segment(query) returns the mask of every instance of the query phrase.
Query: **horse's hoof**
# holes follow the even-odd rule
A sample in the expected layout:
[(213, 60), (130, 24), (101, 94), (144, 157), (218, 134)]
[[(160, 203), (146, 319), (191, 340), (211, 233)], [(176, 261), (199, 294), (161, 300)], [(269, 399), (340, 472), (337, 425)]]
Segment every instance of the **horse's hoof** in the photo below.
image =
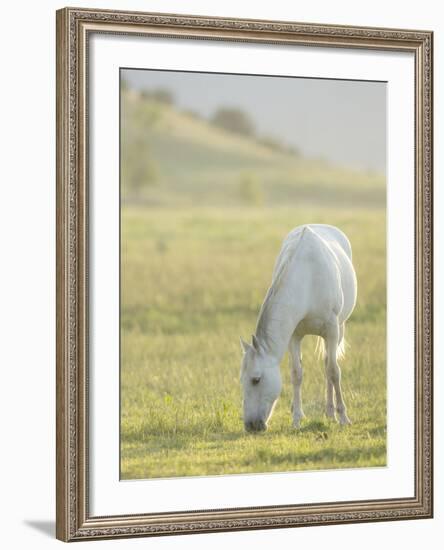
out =
[(332, 419), (330, 420), (336, 421), (336, 415), (334, 407), (330, 408), (329, 406), (326, 410), (325, 415), (326, 413), (327, 418)]
[(301, 421), (305, 416), (303, 413), (301, 416), (294, 418), (293, 419), (293, 428), (299, 430), (301, 426)]
[(341, 426), (351, 425), (352, 423), (350, 419), (349, 419), (347, 415), (344, 415), (340, 417), (339, 422)]
[(292, 402), (290, 409), (290, 410), (294, 417), (296, 416), (300, 418), (305, 418), (306, 416), (303, 411), (304, 410), (300, 409), (296, 411), (295, 410), (294, 404)]

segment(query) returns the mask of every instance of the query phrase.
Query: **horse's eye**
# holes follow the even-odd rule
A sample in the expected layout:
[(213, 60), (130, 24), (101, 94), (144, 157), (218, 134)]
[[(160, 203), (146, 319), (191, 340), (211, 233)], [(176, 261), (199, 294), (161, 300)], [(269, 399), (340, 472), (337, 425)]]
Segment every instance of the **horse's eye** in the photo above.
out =
[(251, 380), (252, 385), (257, 385), (260, 381), (260, 377), (253, 377)]

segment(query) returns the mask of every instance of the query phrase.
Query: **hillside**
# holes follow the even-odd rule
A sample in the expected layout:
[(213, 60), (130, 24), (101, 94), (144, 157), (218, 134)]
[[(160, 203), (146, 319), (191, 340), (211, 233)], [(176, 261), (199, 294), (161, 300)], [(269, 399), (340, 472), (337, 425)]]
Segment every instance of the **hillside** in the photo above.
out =
[(385, 179), (380, 175), (357, 172), (345, 168), (335, 167), (322, 160), (306, 158), (279, 150), (260, 143), (253, 138), (238, 135), (215, 126), (191, 113), (184, 113), (171, 106), (129, 91), (123, 91), (121, 109), (121, 162), (122, 198), (124, 202), (141, 202), (145, 204), (172, 206), (192, 204), (218, 205), (261, 204), (268, 205), (312, 203), (330, 205), (339, 203), (348, 205), (381, 206), (385, 204)]

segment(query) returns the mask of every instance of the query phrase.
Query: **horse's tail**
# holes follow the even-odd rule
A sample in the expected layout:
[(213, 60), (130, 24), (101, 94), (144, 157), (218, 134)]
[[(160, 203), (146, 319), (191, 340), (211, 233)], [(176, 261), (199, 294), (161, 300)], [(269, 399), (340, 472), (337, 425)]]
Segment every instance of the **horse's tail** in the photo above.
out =
[(341, 340), (339, 343), (337, 350), (337, 359), (341, 359), (345, 356), (345, 352), (347, 344), (344, 334), (343, 335)]
[[(324, 359), (326, 352), (325, 347), (325, 343), (323, 338), (319, 336), (316, 343), (315, 352), (319, 360), (320, 359)], [(345, 355), (345, 351), (347, 344), (344, 333), (344, 328), (342, 331), (342, 338), (337, 348), (337, 360), (342, 359)]]
[(316, 339), (315, 354), (318, 359), (324, 359), (325, 355), (325, 343), (323, 338), (319, 336)]

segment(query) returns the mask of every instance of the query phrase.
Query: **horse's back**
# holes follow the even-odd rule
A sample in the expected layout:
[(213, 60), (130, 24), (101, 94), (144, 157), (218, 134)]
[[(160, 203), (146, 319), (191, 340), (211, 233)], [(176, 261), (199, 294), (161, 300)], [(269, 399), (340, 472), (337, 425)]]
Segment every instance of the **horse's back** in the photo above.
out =
[(341, 322), (347, 319), (354, 308), (357, 290), (356, 277), (352, 262), (352, 252), (351, 245), (346, 235), (339, 229), (331, 225), (319, 224), (311, 224), (296, 227), (288, 234), (283, 243), (281, 251), (276, 264), (276, 270), (279, 270), (281, 265), (290, 261), (298, 255), (301, 261), (311, 262), (313, 266), (313, 274), (312, 281), (316, 280), (316, 295), (336, 295), (340, 304), (340, 318)]
[(283, 246), (288, 242), (289, 243), (298, 240), (298, 239), (306, 227), (311, 230), (329, 244), (335, 246), (339, 245), (351, 261), (352, 259), (352, 250), (350, 242), (346, 235), (338, 228), (334, 226), (326, 224), (308, 224), (306, 225), (302, 225), (295, 228), (288, 234), (284, 241)]

